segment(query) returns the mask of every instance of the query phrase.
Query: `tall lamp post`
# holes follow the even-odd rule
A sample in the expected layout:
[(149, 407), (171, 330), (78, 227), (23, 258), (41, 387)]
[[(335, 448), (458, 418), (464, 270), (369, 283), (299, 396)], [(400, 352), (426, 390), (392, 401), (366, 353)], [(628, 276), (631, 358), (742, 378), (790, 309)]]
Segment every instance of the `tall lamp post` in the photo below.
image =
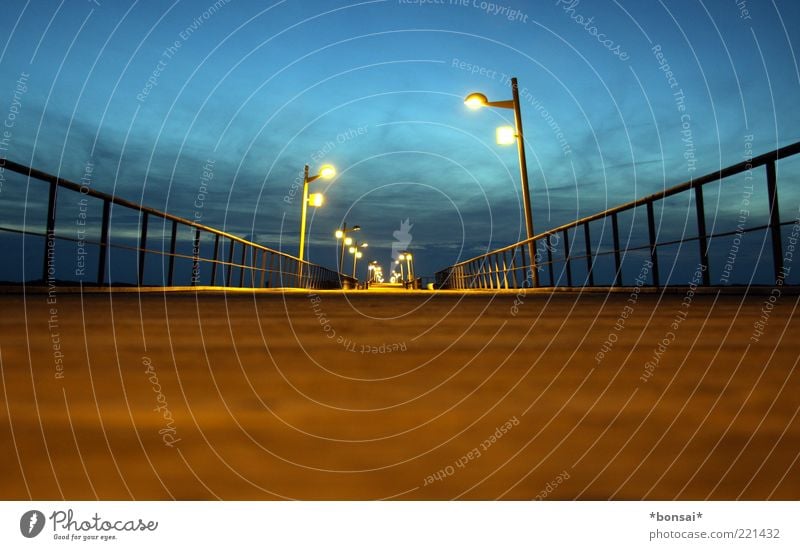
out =
[(493, 107), (510, 109), (514, 110), (515, 129), (505, 127), (497, 129), (497, 140), (499, 144), (507, 145), (516, 140), (518, 146), (518, 150), (522, 192), (527, 235), (530, 272), (532, 286), (538, 286), (538, 276), (536, 266), (535, 243), (531, 240), (534, 236), (529, 185), (525, 152), (523, 128), (520, 107), (518, 85), (516, 77), (511, 78), (512, 100), (496, 101), (489, 101), (485, 95), (480, 93), (471, 93), (465, 99), (465, 104), (472, 109), (478, 109), (482, 107)]
[(330, 179), (336, 176), (336, 170), (331, 164), (321, 166), (319, 173), (313, 176), (309, 176), (309, 166), (305, 165), (304, 169), (303, 190), (302, 211), (301, 216), (300, 239), (298, 257), (300, 261), (299, 273), (302, 278), (305, 249), (306, 223), (308, 206), (320, 207), (324, 202), (324, 196), (320, 193), (309, 194), (308, 190), (309, 184), (320, 178), (325, 179)]
[(356, 241), (353, 246), (349, 247), (349, 251), (353, 256), (353, 271), (352, 278), (357, 279), (356, 275), (357, 261), (359, 259), (364, 255), (359, 249), (368, 247), (368, 243), (359, 243)]
[[(404, 251), (398, 255), (398, 259), (401, 263), (404, 259), (406, 262), (406, 272), (408, 276), (408, 280), (413, 284), (414, 280), (414, 273), (412, 267), (412, 255), (409, 251)], [(401, 272), (402, 270), (402, 263), (401, 265)]]
[(335, 235), (336, 239), (341, 241), (338, 268), (339, 273), (343, 273), (344, 269), (344, 264), (343, 266), (344, 258), (345, 248), (351, 246), (353, 242), (352, 238), (347, 236), (348, 232), (353, 232), (360, 231), (361, 227), (358, 225), (354, 225), (351, 229), (347, 230), (347, 224), (343, 222), (342, 228), (336, 230)]

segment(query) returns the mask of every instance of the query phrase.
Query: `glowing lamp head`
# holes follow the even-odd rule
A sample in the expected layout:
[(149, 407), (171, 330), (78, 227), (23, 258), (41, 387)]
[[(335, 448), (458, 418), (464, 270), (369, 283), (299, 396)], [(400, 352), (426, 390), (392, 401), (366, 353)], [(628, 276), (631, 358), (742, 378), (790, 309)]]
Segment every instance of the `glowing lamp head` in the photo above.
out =
[(351, 246), (353, 243), (353, 239), (350, 237), (346, 237), (344, 241), (344, 244), (347, 246)]
[(358, 259), (362, 258), (363, 255), (362, 252), (358, 251), (356, 254), (356, 258)]
[(308, 202), (309, 200), (309, 206), (317, 207), (321, 207), (324, 203), (324, 197), (322, 193), (314, 193), (309, 195)]
[(516, 139), (516, 133), (513, 127), (509, 126), (501, 126), (496, 129), (496, 140), (497, 144), (502, 145), (511, 145), (515, 143)]
[(329, 164), (325, 164), (320, 169), (319, 176), (323, 179), (332, 179), (336, 174), (336, 170), (334, 166)]
[(356, 252), (356, 248), (351, 246), (349, 249), (349, 253), (354, 254)]
[(364, 242), (366, 243), (363, 243), (362, 242), (361, 247), (365, 247), (365, 248), (369, 246), (368, 243)]
[(398, 260), (401, 261), (405, 260), (405, 255), (401, 253), (400, 255), (399, 253)]
[(341, 230), (336, 230), (335, 235), (336, 239), (340, 239), (344, 236), (344, 232)]
[(471, 93), (465, 98), (464, 102), (467, 107), (471, 109), (476, 110), (487, 105), (488, 101), (487, 97), (483, 94), (479, 93)]
[(406, 253), (405, 256), (406, 260), (410, 260), (412, 259), (412, 255), (410, 253)]

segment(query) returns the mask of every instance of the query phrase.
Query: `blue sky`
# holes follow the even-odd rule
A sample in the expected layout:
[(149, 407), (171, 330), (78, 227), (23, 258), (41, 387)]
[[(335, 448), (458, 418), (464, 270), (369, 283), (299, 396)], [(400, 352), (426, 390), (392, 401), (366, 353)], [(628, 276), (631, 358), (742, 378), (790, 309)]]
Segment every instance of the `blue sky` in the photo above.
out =
[[(800, 6), (797, 2), (669, 1), (445, 1), (439, 2), (307, 0), (265, 1), (5, 1), (0, 48), (0, 118), (14, 110), (13, 126), (5, 157), (77, 181), (93, 162), (92, 187), (191, 218), (204, 166), (213, 160), (214, 176), (204, 203), (202, 222), (296, 254), (300, 204), (285, 199), (304, 164), (335, 163), (340, 175), (330, 184), (313, 184), (328, 200), (311, 218), (309, 260), (334, 267), (337, 250), (331, 234), (342, 221), (360, 224), (371, 246), (368, 258), (387, 264), (401, 220), (409, 219), (418, 274), (429, 274), (456, 261), (518, 240), (523, 234), (516, 150), (494, 144), (494, 127), (512, 121), (510, 110), (467, 111), (462, 101), (467, 92), (482, 91), (492, 100), (511, 97), (506, 75), (519, 78), (537, 232), (740, 161), (750, 146), (755, 155), (800, 140), (800, 78), (795, 51), (800, 35)], [(0, 192), (0, 213), (9, 227), (20, 224), (19, 182), (10, 177)], [(43, 186), (27, 190), (31, 209), (44, 200)], [(680, 130), (688, 119), (692, 135), (689, 146)], [(736, 207), (723, 201), (711, 205), (721, 213)], [(787, 190), (787, 217), (798, 203)], [(676, 91), (682, 91), (685, 111), (679, 111)], [(661, 63), (668, 63), (674, 79), (671, 83)], [(26, 74), (24, 92), (15, 83)], [(799, 172), (787, 163), (787, 178)], [(32, 209), (26, 223), (38, 223)]]

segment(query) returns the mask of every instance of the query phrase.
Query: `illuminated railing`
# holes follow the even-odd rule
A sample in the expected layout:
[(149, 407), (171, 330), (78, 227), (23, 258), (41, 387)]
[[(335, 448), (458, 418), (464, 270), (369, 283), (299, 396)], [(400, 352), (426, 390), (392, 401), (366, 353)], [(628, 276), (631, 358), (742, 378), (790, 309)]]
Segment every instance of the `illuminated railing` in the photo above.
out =
[[(42, 225), (31, 219), (20, 227), (12, 227), (0, 222), (0, 232), (31, 237), (44, 237), (43, 265), (40, 279), (35, 275), (28, 277), (26, 283), (45, 283), (53, 281), (53, 266), (56, 262), (56, 241), (71, 241), (82, 248), (97, 247), (96, 277), (89, 278), (90, 283), (103, 286), (116, 283), (110, 280), (110, 251), (114, 249), (136, 252), (135, 272), (131, 278), (140, 286), (178, 286), (174, 281), (179, 278), (190, 286), (206, 286), (256, 288), (272, 288), (285, 287), (321, 289), (355, 285), (353, 278), (305, 261), (301, 270), (298, 258), (199, 223), (147, 207), (5, 159), (0, 159), (1, 168), (27, 177), (28, 185), (34, 181), (49, 185), (46, 212), (46, 217)], [(66, 199), (62, 192), (74, 194), (77, 201), (99, 200), (102, 210), (98, 228), (88, 228), (83, 232), (96, 238), (74, 236), (57, 231), (57, 206)], [(122, 217), (120, 209), (137, 216), (136, 220), (127, 219), (125, 230), (129, 232), (135, 229), (136, 235), (131, 242), (111, 242), (112, 220)], [(160, 256), (163, 268), (159, 278), (147, 277), (145, 269), (151, 256)], [(161, 239), (153, 235), (152, 229), (159, 226), (164, 229)], [(178, 232), (186, 233), (189, 243), (180, 243)], [(178, 250), (179, 244), (190, 245), (187, 252)], [(185, 265), (182, 273), (176, 269), (176, 261)], [(37, 190), (28, 193), (36, 197)]]
[[(797, 239), (795, 226), (800, 227), (800, 219), (780, 220), (776, 165), (777, 161), (800, 153), (799, 142), (653, 194), (540, 233), (529, 239), (460, 262), (436, 273), (436, 284), (441, 289), (497, 289), (564, 286), (568, 287), (637, 285), (659, 287), (664, 285), (663, 273), (659, 270), (659, 249), (690, 243), (696, 243), (699, 277), (696, 285), (711, 285), (711, 271), (721, 266), (709, 266), (709, 244), (712, 239), (739, 238), (748, 233), (762, 231), (769, 235), (770, 251), (766, 254), (771, 264), (772, 280), (784, 285), (789, 271), (784, 265), (784, 255), (788, 253), (782, 239)], [(767, 224), (739, 227), (733, 231), (714, 231), (718, 220), (716, 211), (712, 228), (708, 232), (704, 200), (704, 186), (720, 181), (719, 194), (725, 191), (725, 178), (750, 173), (759, 168), (765, 169), (768, 216)], [(693, 222), (696, 232), (689, 236), (685, 230), (676, 238), (660, 240), (656, 227), (655, 206), (664, 207), (663, 199), (686, 192), (694, 193), (692, 207), (696, 212)], [(640, 245), (631, 243), (630, 235), (624, 245), (620, 244), (619, 217), (640, 207), (646, 209), (647, 241)], [(638, 256), (647, 264), (645, 284), (632, 278), (623, 281), (623, 265), (626, 256)], [(609, 248), (592, 242), (590, 223), (596, 222), (605, 228), (610, 220), (612, 244)], [(595, 275), (598, 259), (613, 256), (614, 263), (613, 276), (610, 281), (598, 282)], [(536, 253), (533, 270), (530, 265), (527, 248), (532, 240)], [(574, 262), (585, 262), (581, 269), (585, 276), (573, 277)], [(794, 194), (789, 211), (797, 213), (800, 202)], [(781, 227), (793, 225), (792, 231), (781, 232)], [(575, 246), (576, 240), (581, 240), (583, 246)], [(556, 266), (561, 270), (557, 275), (554, 271)]]

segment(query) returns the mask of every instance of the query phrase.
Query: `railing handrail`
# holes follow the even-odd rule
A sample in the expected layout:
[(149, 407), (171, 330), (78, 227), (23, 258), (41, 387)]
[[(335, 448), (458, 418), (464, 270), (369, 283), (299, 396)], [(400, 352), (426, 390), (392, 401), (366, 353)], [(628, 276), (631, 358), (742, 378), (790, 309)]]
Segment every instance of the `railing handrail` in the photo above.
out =
[[(53, 184), (93, 197), (136, 210), (199, 229), (251, 247), (279, 255), (292, 260), (299, 261), (308, 266), (316, 265), (287, 253), (276, 250), (200, 223), (133, 202), (123, 198), (97, 190), (25, 165), (20, 164), (5, 158), (0, 158), (0, 167), (26, 176)], [(344, 274), (338, 274), (346, 277)]]
[(705, 175), (698, 178), (694, 178), (666, 189), (573, 221), (537, 234), (530, 238), (499, 248), (494, 249), (454, 264), (445, 269), (450, 269), (468, 264), (491, 254), (498, 254), (561, 232), (640, 206), (659, 200), (690, 189), (708, 184), (796, 154), (800, 153), (800, 141), (754, 157), (748, 161), (744, 161)]

